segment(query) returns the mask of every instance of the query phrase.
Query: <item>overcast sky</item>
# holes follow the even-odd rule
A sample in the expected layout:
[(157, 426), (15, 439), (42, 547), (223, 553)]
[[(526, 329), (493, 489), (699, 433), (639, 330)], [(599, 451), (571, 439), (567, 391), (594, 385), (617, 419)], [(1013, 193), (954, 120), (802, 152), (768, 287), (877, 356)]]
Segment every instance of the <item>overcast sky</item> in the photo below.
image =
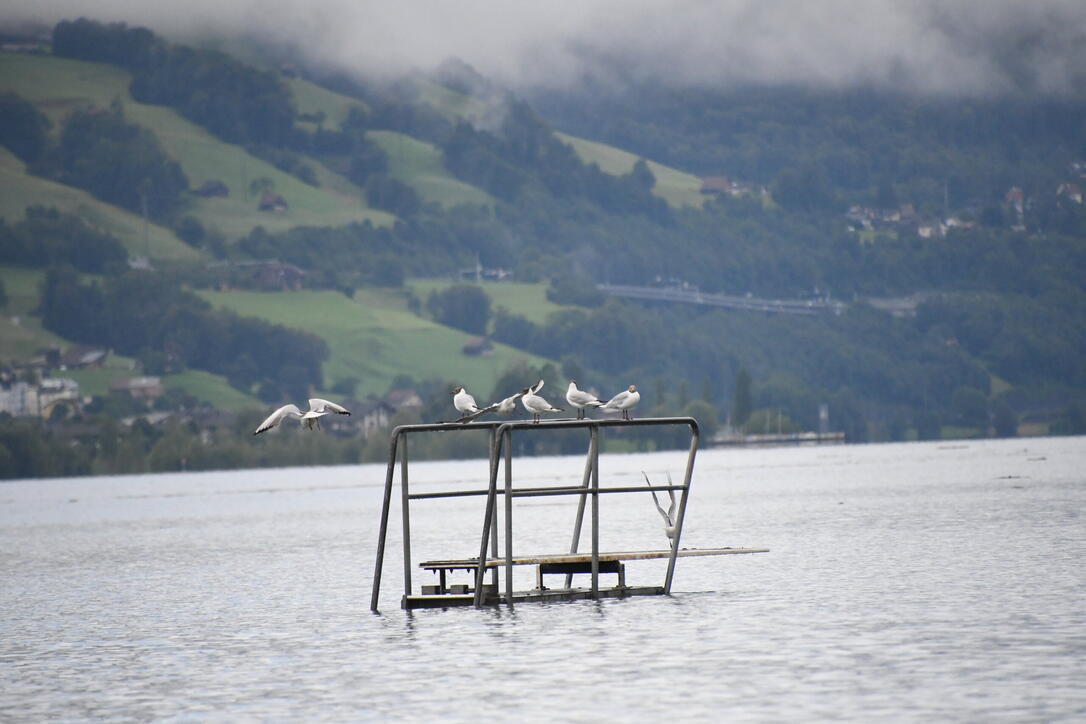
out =
[(621, 72), (630, 77), (649, 77), (684, 83), (781, 82), (836, 86), (867, 82), (927, 92), (995, 93), (1024, 88), (1086, 96), (1086, 0), (583, 0), (571, 2), (513, 2), (509, 0), (401, 0), (397, 2), (357, 0), (188, 0), (168, 3), (157, 0), (0, 0), (0, 18), (33, 18), (48, 22), (81, 16), (140, 24), (167, 35), (238, 28), (296, 42), (317, 58), (348, 69), (371, 73), (431, 68), (449, 56), (460, 57), (481, 72), (508, 84), (570, 85), (587, 72)]

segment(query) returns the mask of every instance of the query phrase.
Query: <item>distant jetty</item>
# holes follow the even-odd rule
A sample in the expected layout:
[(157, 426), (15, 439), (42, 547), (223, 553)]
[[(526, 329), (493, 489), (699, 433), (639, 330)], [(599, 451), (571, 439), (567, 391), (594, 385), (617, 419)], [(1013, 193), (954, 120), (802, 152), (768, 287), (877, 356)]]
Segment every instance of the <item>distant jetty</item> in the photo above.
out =
[(813, 445), (842, 444), (846, 442), (845, 432), (813, 432), (747, 434), (739, 432), (727, 432), (721, 431), (708, 440), (711, 446), (762, 446), (785, 445)]

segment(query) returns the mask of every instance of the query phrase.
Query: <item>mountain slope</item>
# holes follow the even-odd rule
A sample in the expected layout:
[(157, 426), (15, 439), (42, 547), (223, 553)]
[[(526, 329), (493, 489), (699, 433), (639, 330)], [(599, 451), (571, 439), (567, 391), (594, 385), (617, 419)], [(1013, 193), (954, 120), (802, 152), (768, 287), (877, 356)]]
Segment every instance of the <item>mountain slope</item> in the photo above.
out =
[(466, 356), (461, 349), (472, 335), (440, 325), (393, 306), (378, 292), (361, 292), (352, 300), (335, 291), (302, 291), (290, 293), (232, 292), (200, 291), (199, 295), (216, 306), (247, 316), (258, 317), (315, 333), (328, 343), (331, 355), (324, 368), (325, 384), (329, 387), (349, 378), (358, 380), (357, 395), (383, 394), (397, 375), (406, 374), (418, 380), (439, 379), (467, 386), (480, 396), (488, 394), (495, 381), (516, 361), (521, 360), (537, 366), (551, 361), (496, 343), (493, 356)]
[[(207, 226), (231, 238), (243, 236), (258, 224), (273, 232), (301, 225), (338, 225), (369, 220), (376, 225), (391, 225), (395, 217), (386, 212), (366, 207), (363, 191), (319, 164), (313, 163), (321, 188), (312, 187), (237, 146), (225, 143), (166, 107), (137, 103), (128, 93), (130, 77), (126, 71), (110, 65), (52, 57), (0, 54), (0, 92), (13, 91), (31, 102), (54, 121), (54, 133), (58, 132), (60, 122), (70, 110), (91, 104), (103, 106), (118, 98), (123, 102), (127, 119), (153, 130), (165, 151), (179, 162), (193, 189), (212, 179), (224, 182), (231, 191), (226, 198), (191, 198), (190, 213)], [(287, 200), (288, 208), (281, 212), (258, 211), (259, 198), (249, 188), (258, 179), (269, 179), (273, 190)]]
[(12, 222), (22, 219), (28, 206), (40, 205), (79, 215), (93, 225), (115, 236), (123, 242), (132, 256), (143, 256), (148, 249), (152, 258), (187, 261), (201, 258), (198, 252), (177, 238), (172, 230), (154, 223), (146, 224), (146, 245), (142, 218), (126, 210), (99, 200), (82, 190), (27, 173), (24, 163), (4, 148), (0, 148), (0, 216)]

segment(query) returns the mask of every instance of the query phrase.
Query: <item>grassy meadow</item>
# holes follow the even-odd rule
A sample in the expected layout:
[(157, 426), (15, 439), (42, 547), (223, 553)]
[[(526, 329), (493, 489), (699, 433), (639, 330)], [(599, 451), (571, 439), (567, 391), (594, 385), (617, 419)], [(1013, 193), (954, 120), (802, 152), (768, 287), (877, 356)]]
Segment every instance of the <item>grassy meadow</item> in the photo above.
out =
[[(222, 181), (230, 190), (229, 197), (205, 199), (192, 196), (190, 213), (231, 240), (245, 235), (255, 226), (261, 225), (270, 231), (284, 231), (298, 225), (340, 225), (368, 220), (380, 226), (393, 223), (395, 216), (366, 206), (363, 191), (315, 161), (311, 161), (322, 187), (315, 188), (253, 156), (240, 147), (223, 142), (167, 107), (137, 103), (128, 95), (129, 73), (110, 65), (50, 57), (0, 54), (0, 92), (12, 91), (32, 102), (54, 122), (53, 132), (57, 134), (62, 118), (73, 109), (91, 104), (103, 106), (120, 98), (128, 120), (153, 130), (166, 152), (179, 162), (193, 189), (212, 179)], [(269, 179), (275, 192), (283, 196), (290, 208), (282, 212), (258, 211), (259, 198), (248, 191), (256, 179)]]
[(388, 154), (390, 176), (412, 186), (426, 202), (434, 202), (446, 207), (464, 203), (493, 206), (495, 200), (489, 194), (454, 177), (445, 168), (441, 151), (433, 145), (406, 135), (391, 131), (371, 131), (366, 134)]
[(418, 379), (440, 379), (464, 385), (483, 396), (489, 393), (496, 379), (509, 367), (520, 359), (537, 366), (549, 361), (500, 344), (495, 345), (494, 355), (487, 357), (468, 357), (460, 350), (471, 335), (430, 321), (390, 304), (385, 293), (364, 290), (351, 299), (334, 291), (302, 291), (287, 293), (268, 293), (241, 291), (221, 292), (203, 291), (197, 292), (214, 305), (243, 315), (257, 317), (314, 333), (328, 342), (331, 354), (324, 367), (325, 388), (350, 377), (358, 380), (357, 394), (383, 394), (395, 376), (404, 373)]
[[(484, 281), (480, 285), (490, 298), (492, 312), (503, 306), (511, 312), (523, 316), (536, 324), (543, 324), (551, 313), (570, 308), (556, 304), (546, 298), (547, 283), (488, 282)], [(442, 291), (459, 282), (448, 280), (414, 278), (407, 280), (406, 285), (424, 304), (429, 294), (435, 291)]]
[[(678, 208), (684, 206), (702, 206), (707, 198), (700, 193), (701, 181), (698, 177), (646, 159), (648, 165), (657, 180), (652, 193), (666, 201), (673, 207)], [(584, 163), (596, 163), (602, 171), (614, 175), (622, 175), (630, 172), (639, 156), (606, 144), (588, 140), (562, 133), (556, 133), (559, 139), (570, 145)]]

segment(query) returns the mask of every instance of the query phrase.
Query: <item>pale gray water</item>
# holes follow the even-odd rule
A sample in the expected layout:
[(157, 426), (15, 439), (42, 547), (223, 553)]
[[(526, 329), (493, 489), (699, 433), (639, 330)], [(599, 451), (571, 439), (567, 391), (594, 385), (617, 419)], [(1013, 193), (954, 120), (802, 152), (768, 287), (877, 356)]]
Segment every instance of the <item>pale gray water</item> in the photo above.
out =
[[(106, 719), (316, 720), (683, 721), (1066, 721), (1086, 719), (1086, 438), (704, 452), (699, 455), (683, 547), (767, 545), (771, 554), (679, 560), (673, 596), (518, 606), (514, 609), (401, 612), (402, 564), (398, 527), (390, 543), (379, 616), (368, 610), (384, 466), (30, 481), (0, 484), (0, 719), (18, 721)], [(415, 558), (477, 555), (480, 500), (414, 503)], [(650, 496), (603, 496), (603, 549), (664, 548), (665, 540)], [(567, 546), (575, 500), (550, 498), (517, 502), (518, 553), (556, 552)], [(641, 469), (657, 480), (681, 472), (683, 453), (604, 457), (603, 483), (639, 483)], [(462, 483), (483, 470), (478, 462), (416, 464), (411, 477), (419, 488)], [(581, 458), (547, 458), (528, 461), (516, 471), (525, 482), (580, 481)], [(658, 583), (664, 570), (654, 562), (629, 566), (628, 583)]]

